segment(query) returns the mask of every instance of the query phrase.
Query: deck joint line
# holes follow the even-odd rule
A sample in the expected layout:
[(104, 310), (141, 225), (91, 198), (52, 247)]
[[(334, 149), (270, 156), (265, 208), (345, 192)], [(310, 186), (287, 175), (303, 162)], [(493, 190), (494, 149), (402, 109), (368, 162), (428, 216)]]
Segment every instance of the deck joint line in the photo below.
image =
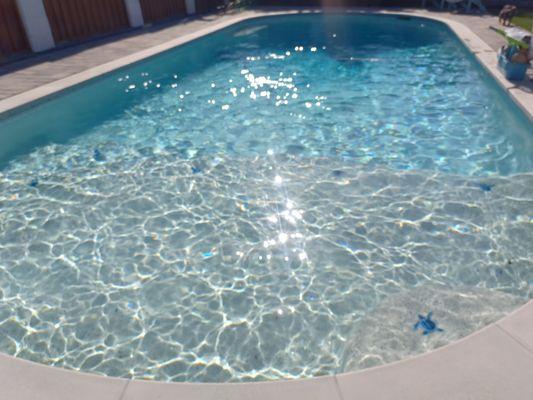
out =
[(339, 400), (344, 400), (344, 397), (342, 392), (338, 381), (337, 374), (334, 374), (333, 376), (335, 384), (335, 386), (338, 396), (341, 399)]
[(127, 389), (131, 381), (131, 379), (127, 379), (123, 389), (118, 399), (119, 400), (123, 400)]
[(533, 356), (533, 349), (531, 349), (524, 343), (523, 342), (508, 331), (497, 322), (495, 325), (498, 328), (514, 341), (519, 344), (519, 346), (526, 350), (527, 353), (531, 356)]

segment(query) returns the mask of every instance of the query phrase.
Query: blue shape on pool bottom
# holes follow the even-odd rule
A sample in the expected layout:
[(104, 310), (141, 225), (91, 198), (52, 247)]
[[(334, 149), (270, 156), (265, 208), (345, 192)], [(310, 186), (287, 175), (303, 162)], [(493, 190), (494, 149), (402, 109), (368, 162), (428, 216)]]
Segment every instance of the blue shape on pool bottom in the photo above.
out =
[(94, 149), (93, 156), (94, 160), (97, 161), (105, 161), (105, 157), (98, 149)]
[(492, 185), (485, 183), (479, 183), (479, 185), (480, 189), (487, 192), (492, 190), (493, 185)]
[(436, 325), (438, 324), (430, 318), (432, 318), (432, 312), (429, 312), (425, 317), (422, 315), (418, 315), (419, 320), (414, 326), (414, 330), (417, 330), (419, 328), (423, 330), (423, 335), (427, 335), (434, 332), (440, 332), (444, 331)]

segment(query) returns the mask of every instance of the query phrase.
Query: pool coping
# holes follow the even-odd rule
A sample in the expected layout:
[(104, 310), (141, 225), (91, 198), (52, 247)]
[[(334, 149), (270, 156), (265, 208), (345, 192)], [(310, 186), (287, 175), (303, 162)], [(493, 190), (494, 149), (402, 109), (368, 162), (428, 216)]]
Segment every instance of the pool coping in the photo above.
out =
[[(533, 371), (533, 299), (523, 306), (500, 320), (462, 339), (427, 353), (386, 365), (360, 371), (305, 379), (242, 383), (188, 383), (158, 382), (107, 377), (43, 365), (0, 353), (0, 393), (2, 398), (21, 400), (29, 399), (58, 400), (75, 398), (81, 400), (98, 398), (102, 400), (166, 399), (274, 399), (278, 400), (319, 399), (343, 400), (354, 399), (456, 399), (500, 399), (507, 398), (532, 400), (533, 380), (529, 371)], [(291, 9), (273, 11), (253, 10), (241, 13), (208, 27), (153, 47), (101, 65), (0, 101), (0, 114), (7, 113), (81, 83), (245, 20), (258, 17), (288, 14), (322, 12), (314, 9)], [(335, 8), (335, 11), (418, 16), (443, 22), (448, 25), (525, 113), (533, 121), (533, 94), (523, 92), (506, 80), (497, 68), (496, 52), (462, 23), (421, 11), (405, 11), (353, 8)]]

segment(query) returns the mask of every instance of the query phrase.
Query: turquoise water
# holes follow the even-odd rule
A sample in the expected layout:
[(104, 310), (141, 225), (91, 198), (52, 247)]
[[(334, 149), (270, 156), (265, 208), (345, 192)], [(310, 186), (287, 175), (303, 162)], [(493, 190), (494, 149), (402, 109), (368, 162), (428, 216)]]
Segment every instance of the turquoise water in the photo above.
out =
[[(302, 15), (260, 19), (245, 22), (86, 84), (0, 121), (0, 351), (44, 363), (115, 376), (182, 381), (239, 381), (304, 377), (365, 368), (410, 356), (447, 344), (493, 321), (533, 297), (533, 137), (531, 124), (445, 26), (423, 19), (386, 16)], [(444, 332), (424, 337), (411, 330), (418, 314), (432, 310)]]

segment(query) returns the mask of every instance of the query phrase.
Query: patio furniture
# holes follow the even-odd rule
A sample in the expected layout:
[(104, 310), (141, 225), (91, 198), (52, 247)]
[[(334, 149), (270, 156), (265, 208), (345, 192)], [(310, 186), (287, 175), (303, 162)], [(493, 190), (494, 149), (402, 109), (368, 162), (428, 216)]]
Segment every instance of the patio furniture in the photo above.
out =
[[(433, 5), (440, 10), (444, 10), (446, 5), (448, 9), (452, 8), (455, 9), (460, 8), (468, 13), (472, 12), (474, 9), (482, 13), (486, 13), (486, 9), (481, 0), (432, 0)], [(425, 8), (428, 0), (422, 0), (422, 7)]]

